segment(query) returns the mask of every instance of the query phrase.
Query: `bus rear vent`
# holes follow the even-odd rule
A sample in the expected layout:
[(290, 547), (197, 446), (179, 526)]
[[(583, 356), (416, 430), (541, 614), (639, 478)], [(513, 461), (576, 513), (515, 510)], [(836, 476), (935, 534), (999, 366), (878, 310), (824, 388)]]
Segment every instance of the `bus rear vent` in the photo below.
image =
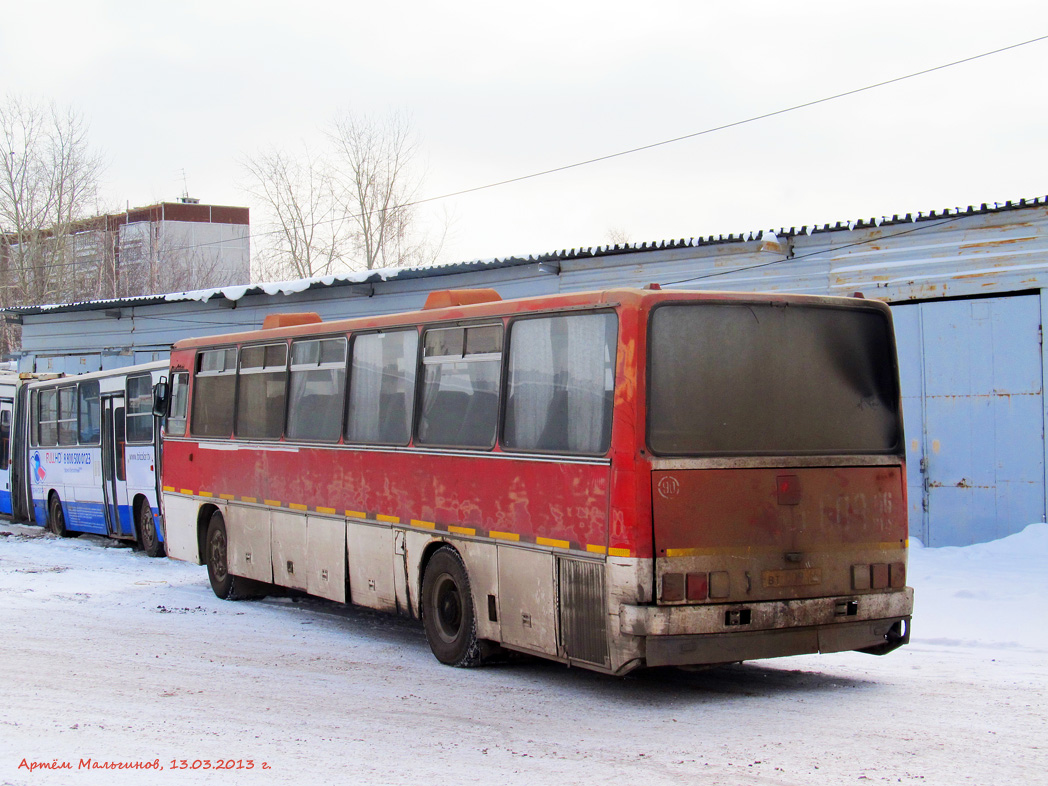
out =
[(469, 305), (488, 302), (498, 301), (502, 299), (494, 289), (484, 288), (481, 289), (438, 290), (430, 292), (423, 307), (424, 310), (457, 306)]
[(560, 642), (568, 658), (598, 665), (608, 665), (608, 649), (604, 584), (604, 565), (598, 562), (559, 558), (559, 592)]
[(271, 314), (264, 318), (262, 329), (270, 329), (308, 324), (320, 323), (322, 320), (318, 313), (312, 312), (303, 312), (299, 313)]

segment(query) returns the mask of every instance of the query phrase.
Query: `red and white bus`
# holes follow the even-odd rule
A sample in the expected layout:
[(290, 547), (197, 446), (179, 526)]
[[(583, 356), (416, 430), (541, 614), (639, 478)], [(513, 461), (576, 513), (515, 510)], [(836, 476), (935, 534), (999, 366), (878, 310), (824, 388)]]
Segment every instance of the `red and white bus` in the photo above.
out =
[(893, 330), (886, 305), (860, 299), (659, 290), (644, 288), (501, 301), (492, 289), (433, 292), (422, 311), (327, 322), (312, 314), (270, 315), (260, 331), (181, 341), (173, 347), (166, 410), (163, 488), (167, 551), (174, 558), (207, 565), (215, 594), (230, 599), (263, 593), (270, 584), (422, 619), (433, 652), (444, 664), (473, 665), (500, 646), (618, 675), (640, 666), (710, 664), (806, 653), (854, 650), (882, 654), (908, 642), (913, 593), (905, 584), (908, 537), (903, 433)]

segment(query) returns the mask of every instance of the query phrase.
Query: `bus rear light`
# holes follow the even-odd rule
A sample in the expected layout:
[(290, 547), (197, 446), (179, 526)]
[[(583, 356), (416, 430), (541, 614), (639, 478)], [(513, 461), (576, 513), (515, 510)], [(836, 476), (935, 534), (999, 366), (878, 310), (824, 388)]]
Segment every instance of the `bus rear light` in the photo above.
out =
[(728, 572), (722, 571), (709, 573), (709, 597), (717, 599), (729, 597), (730, 591), (730, 581)]
[(661, 600), (664, 602), (676, 602), (685, 600), (685, 575), (681, 573), (666, 573), (662, 575), (662, 583)]
[(870, 565), (866, 564), (858, 564), (852, 566), (852, 590), (868, 590), (870, 587)]
[(905, 587), (905, 576), (906, 568), (904, 563), (901, 562), (891, 563), (889, 568), (890, 578), (890, 584), (891, 588), (901, 588)]
[(889, 572), (889, 565), (885, 563), (880, 563), (871, 565), (871, 588), (876, 589), (883, 589), (888, 588), (890, 583)]
[(709, 591), (709, 574), (704, 573), (688, 573), (686, 577), (686, 596), (689, 601), (699, 601), (707, 599)]
[(797, 475), (781, 475), (776, 478), (777, 500), (779, 505), (799, 505), (802, 499), (799, 478)]

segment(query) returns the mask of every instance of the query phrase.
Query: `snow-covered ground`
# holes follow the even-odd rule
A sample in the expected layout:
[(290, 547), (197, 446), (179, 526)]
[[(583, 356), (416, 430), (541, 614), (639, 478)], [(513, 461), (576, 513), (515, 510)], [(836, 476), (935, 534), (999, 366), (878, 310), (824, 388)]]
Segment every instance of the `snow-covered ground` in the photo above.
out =
[[(147, 557), (91, 536), (61, 541), (32, 528), (1, 524), (0, 563), (0, 781), (4, 784), (300, 784), (355, 783), (394, 784), (825, 784), (878, 782), (934, 784), (1048, 784), (1048, 525), (1038, 524), (1002, 541), (959, 549), (911, 549), (910, 582), (917, 591), (912, 645), (882, 658), (850, 653), (755, 662), (694, 673), (664, 670), (611, 678), (532, 659), (467, 671), (443, 667), (431, 656), (420, 627), (409, 621), (317, 601), (220, 602), (211, 594), (204, 568)], [(94, 762), (159, 762), (164, 771), (77, 769), (88, 757)], [(73, 769), (29, 771), (23, 763), (69, 763)], [(233, 766), (223, 771), (191, 769), (196, 761)]]

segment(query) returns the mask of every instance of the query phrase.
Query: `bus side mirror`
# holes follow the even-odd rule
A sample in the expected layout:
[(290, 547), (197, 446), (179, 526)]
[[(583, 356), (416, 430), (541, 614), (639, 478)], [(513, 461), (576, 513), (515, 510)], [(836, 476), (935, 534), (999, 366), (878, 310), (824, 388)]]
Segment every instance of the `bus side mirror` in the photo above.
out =
[(168, 416), (170, 403), (169, 390), (169, 385), (167, 379), (163, 379), (154, 385), (153, 390), (153, 404), (152, 413), (154, 417), (161, 418)]

